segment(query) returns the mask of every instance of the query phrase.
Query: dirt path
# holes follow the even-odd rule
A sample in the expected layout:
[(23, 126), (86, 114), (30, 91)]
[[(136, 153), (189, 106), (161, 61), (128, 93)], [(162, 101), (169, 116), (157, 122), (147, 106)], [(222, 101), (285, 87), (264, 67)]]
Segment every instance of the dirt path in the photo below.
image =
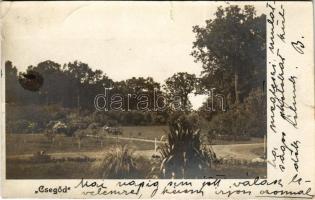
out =
[(258, 149), (260, 150), (261, 148), (261, 154), (263, 154), (263, 143), (255, 143), (251, 144), (243, 144), (223, 145), (214, 145), (213, 148), (216, 153), (219, 157), (226, 158), (230, 158), (246, 160), (251, 160), (255, 158), (260, 157), (252, 150)]
[[(106, 136), (106, 138), (114, 139), (123, 140), (134, 141), (147, 142), (152, 143), (156, 142), (154, 140), (146, 139), (139, 138), (125, 137), (117, 137), (119, 138), (112, 136)], [(167, 142), (159, 141), (157, 139), (156, 143), (159, 144), (165, 143)]]
[[(219, 145), (212, 145), (213, 149), (219, 157), (226, 158), (230, 158), (247, 160), (251, 160), (260, 156), (258, 155), (253, 152), (253, 149), (261, 148), (263, 152), (263, 144), (264, 143), (252, 143), (250, 144), (239, 144)], [(154, 142), (154, 140), (136, 138), (122, 137), (118, 137), (119, 140), (139, 141), (155, 143)], [(144, 150), (142, 151), (137, 151), (136, 153), (140, 155), (142, 155), (146, 157), (150, 157), (154, 154), (154, 150)], [(157, 144), (166, 143), (162, 141), (157, 141), (156, 140)], [(117, 137), (107, 136), (108, 138), (117, 139)], [(262, 152), (261, 152), (262, 155), (264, 153)]]
[[(212, 145), (212, 147), (214, 151), (218, 157), (223, 158), (229, 159), (231, 158), (241, 160), (251, 160), (255, 158), (259, 157), (253, 150), (257, 149), (261, 149), (261, 154), (263, 154), (263, 143), (255, 143), (251, 144), (240, 144), (220, 145)], [(136, 151), (137, 155), (142, 155), (146, 157), (150, 157), (154, 154), (154, 150), (147, 150), (143, 151)]]

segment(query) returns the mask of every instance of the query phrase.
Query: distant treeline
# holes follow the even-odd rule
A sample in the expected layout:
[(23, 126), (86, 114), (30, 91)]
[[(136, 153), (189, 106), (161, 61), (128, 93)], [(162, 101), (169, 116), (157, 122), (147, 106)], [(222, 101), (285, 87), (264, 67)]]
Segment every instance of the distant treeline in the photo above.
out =
[[(67, 63), (62, 66), (55, 62), (49, 60), (40, 63), (36, 66), (29, 66), (25, 72), (17, 72), (17, 70), (10, 61), (5, 62), (6, 72), (6, 103), (13, 103), (21, 105), (28, 105), (32, 104), (41, 105), (46, 105), (57, 104), (63, 107), (68, 108), (88, 109), (89, 110), (94, 109), (94, 99), (97, 94), (104, 94), (104, 88), (112, 88), (110, 91), (111, 94), (119, 94), (123, 95), (132, 94), (140, 94), (138, 93), (153, 95), (154, 90), (160, 91), (161, 87), (159, 83), (155, 82), (152, 77), (144, 78), (141, 77), (137, 78), (134, 77), (123, 81), (114, 81), (100, 70), (93, 70), (85, 63), (75, 61), (72, 63)], [(133, 111), (136, 107), (134, 98), (130, 98), (129, 107)], [(37, 88), (36, 80), (38, 82), (42, 82), (42, 85)], [(123, 105), (128, 105), (125, 101)], [(123, 99), (127, 101), (129, 99)]]

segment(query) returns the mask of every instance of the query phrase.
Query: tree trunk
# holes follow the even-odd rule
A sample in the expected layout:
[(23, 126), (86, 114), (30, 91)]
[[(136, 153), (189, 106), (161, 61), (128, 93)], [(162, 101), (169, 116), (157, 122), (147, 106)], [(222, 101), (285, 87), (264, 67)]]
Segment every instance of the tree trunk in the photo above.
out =
[(239, 82), (239, 77), (238, 72), (239, 71), (235, 70), (234, 75), (234, 83), (235, 97), (235, 103), (238, 104), (239, 102), (239, 90), (238, 86)]
[(182, 101), (183, 107), (182, 107), (184, 110), (185, 112), (187, 108), (186, 109), (187, 105), (187, 98), (185, 95), (182, 99), (183, 103)]

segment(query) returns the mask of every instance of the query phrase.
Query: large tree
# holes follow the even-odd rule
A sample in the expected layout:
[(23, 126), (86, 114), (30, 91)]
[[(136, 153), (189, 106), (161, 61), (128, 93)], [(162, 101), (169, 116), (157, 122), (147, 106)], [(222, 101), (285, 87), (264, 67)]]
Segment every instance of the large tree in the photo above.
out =
[(77, 108), (89, 108), (93, 107), (93, 100), (96, 94), (104, 93), (104, 87), (110, 87), (113, 81), (100, 70), (96, 70), (94, 71), (90, 68), (88, 64), (77, 61), (73, 61), (75, 62), (66, 64), (63, 68), (64, 72), (67, 77), (68, 81), (67, 85), (68, 94), (71, 94), (70, 99), (72, 99), (72, 102), (76, 102), (75, 104)]
[(35, 66), (29, 66), (26, 72), (30, 73), (34, 71), (38, 72), (43, 78), (43, 84), (41, 88), (39, 90), (39, 94), (42, 102), (46, 103), (44, 104), (48, 104), (61, 103), (63, 100), (64, 90), (63, 90), (65, 82), (64, 83), (65, 79), (63, 72), (62, 74), (61, 65), (53, 61), (49, 60), (37, 64), (39, 65)]
[(164, 88), (171, 99), (175, 100), (175, 96), (180, 98), (181, 108), (186, 109), (190, 107), (190, 102), (188, 96), (196, 87), (197, 79), (195, 75), (196, 74), (191, 74), (184, 72), (179, 72), (168, 78), (165, 82)]
[(193, 26), (193, 32), (196, 33), (196, 39), (193, 45), (192, 55), (196, 58), (195, 62), (201, 62), (203, 67), (201, 83), (203, 84), (204, 88), (209, 90), (214, 87), (218, 89), (230, 98), (233, 103), (239, 103), (249, 94), (250, 90), (254, 87), (260, 86), (265, 80), (266, 38), (266, 32), (265, 15), (257, 16), (254, 7), (247, 5), (242, 9), (237, 6), (231, 6), (224, 8), (218, 7), (214, 19), (206, 20), (206, 24), (204, 27), (198, 26)]

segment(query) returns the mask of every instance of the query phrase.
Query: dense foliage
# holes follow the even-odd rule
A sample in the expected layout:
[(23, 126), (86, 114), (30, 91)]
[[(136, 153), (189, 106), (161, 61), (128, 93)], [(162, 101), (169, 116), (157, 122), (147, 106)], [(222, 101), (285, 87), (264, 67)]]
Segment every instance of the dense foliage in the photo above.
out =
[(224, 96), (225, 112), (222, 112), (221, 103), (213, 99), (207, 99), (212, 101), (216, 108), (210, 112), (203, 112), (208, 109), (206, 102), (200, 110), (202, 116), (210, 121), (209, 128), (209, 135), (228, 135), (235, 139), (239, 136), (258, 136), (262, 137), (266, 132), (266, 29), (266, 16), (263, 14), (257, 17), (255, 7), (246, 5), (243, 9), (237, 6), (221, 7), (218, 8), (213, 19), (206, 20), (205, 26), (194, 26), (193, 31), (196, 35), (196, 39), (193, 44), (193, 50), (191, 54), (195, 57), (195, 61), (201, 63), (203, 69), (198, 88), (201, 92), (208, 93), (214, 88), (216, 88), (216, 92)]

